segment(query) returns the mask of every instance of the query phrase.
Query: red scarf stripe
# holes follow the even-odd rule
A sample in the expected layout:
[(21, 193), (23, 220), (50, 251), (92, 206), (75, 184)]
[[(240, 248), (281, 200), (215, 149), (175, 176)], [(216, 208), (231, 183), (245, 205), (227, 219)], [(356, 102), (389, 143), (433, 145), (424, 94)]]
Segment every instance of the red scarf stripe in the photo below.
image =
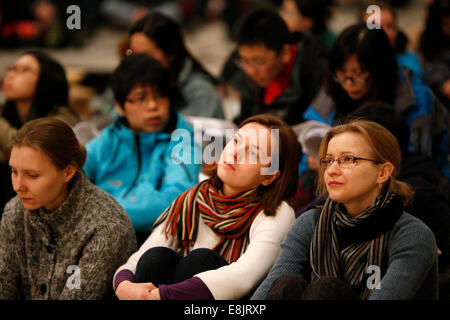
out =
[(249, 229), (256, 216), (262, 208), (260, 202), (251, 204), (247, 203), (248, 196), (255, 190), (251, 190), (231, 196), (226, 196), (216, 190), (208, 180), (201, 182), (197, 185), (181, 194), (157, 220), (155, 227), (164, 221), (166, 234), (178, 235), (178, 242), (179, 248), (184, 252), (189, 252), (189, 248), (196, 239), (200, 216), (211, 230), (221, 238), (219, 242), (215, 247), (222, 256), (230, 263), (236, 261), (245, 250), (248, 245), (249, 239)]

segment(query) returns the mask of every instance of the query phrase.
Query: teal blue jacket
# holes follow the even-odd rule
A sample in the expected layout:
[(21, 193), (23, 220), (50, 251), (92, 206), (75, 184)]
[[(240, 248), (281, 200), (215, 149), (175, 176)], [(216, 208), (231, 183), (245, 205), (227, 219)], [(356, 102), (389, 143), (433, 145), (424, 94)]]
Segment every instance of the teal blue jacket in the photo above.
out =
[(201, 161), (194, 161), (194, 151), (197, 147), (193, 139), (193, 130), (181, 115), (177, 115), (175, 129), (181, 129), (182, 138), (178, 138), (171, 133), (175, 131), (164, 129), (158, 132), (142, 133), (136, 135), (125, 125), (122, 118), (117, 118), (115, 122), (101, 131), (101, 134), (86, 145), (87, 157), (84, 169), (86, 175), (92, 182), (112, 195), (120, 204), (128, 214), (136, 231), (148, 232), (157, 218), (171, 203), (179, 194), (195, 185), (198, 181), (198, 176), (201, 169)]

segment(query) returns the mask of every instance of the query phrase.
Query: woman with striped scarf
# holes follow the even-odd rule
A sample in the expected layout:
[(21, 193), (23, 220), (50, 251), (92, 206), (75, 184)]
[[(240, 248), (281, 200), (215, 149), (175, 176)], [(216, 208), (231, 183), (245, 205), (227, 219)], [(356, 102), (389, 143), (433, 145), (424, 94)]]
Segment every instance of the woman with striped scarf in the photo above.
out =
[(118, 299), (159, 299), (163, 300), (182, 299), (206, 300), (211, 299), (238, 299), (248, 296), (265, 277), (273, 264), (279, 252), (281, 243), (295, 219), (294, 211), (288, 203), (294, 197), (298, 180), (299, 149), (295, 134), (287, 124), (272, 115), (256, 115), (244, 121), (237, 132), (223, 150), (218, 164), (212, 170), (211, 177), (180, 195), (155, 222), (151, 234), (138, 251), (131, 256), (126, 263), (117, 270), (114, 279), (114, 288)]
[(377, 123), (359, 120), (331, 128), (321, 142), (318, 193), (322, 195), (328, 193), (328, 197), (323, 207), (316, 207), (302, 214), (296, 221), (284, 240), (280, 254), (267, 277), (253, 295), (252, 299), (431, 299), (436, 299), (438, 294), (437, 249), (434, 235), (426, 225), (403, 210), (403, 206), (411, 202), (413, 193), (407, 185), (395, 179), (400, 169), (401, 153), (397, 140), (390, 132)]

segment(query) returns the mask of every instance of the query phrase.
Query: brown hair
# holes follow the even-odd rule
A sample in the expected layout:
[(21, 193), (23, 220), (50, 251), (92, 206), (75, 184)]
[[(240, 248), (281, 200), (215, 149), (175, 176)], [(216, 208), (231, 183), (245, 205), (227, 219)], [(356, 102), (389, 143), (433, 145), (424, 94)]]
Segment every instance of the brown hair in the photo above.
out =
[[(406, 206), (412, 202), (413, 192), (408, 185), (395, 179), (398, 175), (400, 170), (402, 157), (399, 145), (397, 139), (386, 129), (382, 126), (372, 121), (360, 120), (355, 120), (336, 126), (329, 130), (323, 139), (320, 148), (319, 155), (321, 159), (326, 157), (329, 141), (336, 135), (347, 132), (352, 132), (360, 134), (369, 144), (374, 152), (375, 160), (379, 161), (383, 163), (390, 162), (394, 168), (392, 175), (384, 185), (388, 185), (388, 191), (395, 193), (401, 197), (404, 205)], [(324, 179), (325, 168), (320, 167), (319, 171), (317, 187), (317, 195), (323, 195), (326, 193), (326, 185)]]
[[(278, 139), (279, 168), (280, 176), (273, 181), (270, 185), (266, 186), (260, 185), (254, 193), (248, 198), (248, 203), (260, 201), (265, 214), (268, 216), (274, 216), (278, 207), (282, 201), (286, 201), (292, 205), (291, 201), (293, 200), (297, 189), (299, 172), (298, 169), (300, 158), (300, 150), (295, 133), (289, 125), (277, 117), (269, 114), (260, 114), (248, 118), (239, 125), (240, 128), (249, 123), (257, 123), (262, 125), (269, 129), (275, 129), (279, 130)], [(211, 176), (211, 181), (214, 186), (222, 188), (223, 183), (217, 175), (217, 164), (207, 171)]]
[(86, 149), (79, 142), (70, 126), (62, 120), (50, 117), (45, 117), (29, 121), (23, 125), (14, 138), (12, 146), (20, 147), (25, 146), (30, 147), (43, 152), (50, 158), (55, 166), (60, 169), (64, 169), (70, 164), (77, 165), (78, 171), (82, 171), (83, 166), (86, 158)]

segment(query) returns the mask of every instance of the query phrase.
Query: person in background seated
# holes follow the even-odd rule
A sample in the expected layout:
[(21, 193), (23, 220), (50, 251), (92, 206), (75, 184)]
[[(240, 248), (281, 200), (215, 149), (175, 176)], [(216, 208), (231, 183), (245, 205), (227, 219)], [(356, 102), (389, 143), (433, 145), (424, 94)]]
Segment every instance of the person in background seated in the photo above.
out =
[(79, 143), (71, 127), (61, 120), (53, 118), (42, 118), (29, 121), (20, 129), (15, 137), (9, 162), (13, 187), (18, 195), (7, 203), (0, 226), (0, 299), (76, 300), (95, 299), (112, 299), (111, 283), (114, 270), (123, 263), (136, 247), (135, 237), (130, 219), (121, 207), (111, 196), (88, 181), (82, 171), (86, 151)]
[[(178, 195), (197, 183), (201, 165), (194, 159), (196, 147), (194, 143), (192, 128), (176, 110), (180, 100), (178, 90), (170, 81), (168, 71), (157, 61), (148, 55), (140, 54), (124, 58), (112, 74), (111, 84), (119, 115), (113, 123), (101, 131), (100, 135), (86, 144), (87, 158), (84, 168), (86, 175), (92, 182), (112, 195), (122, 206), (130, 217), (137, 234), (139, 243), (146, 239), (154, 222)], [(188, 135), (181, 142), (177, 139), (172, 140), (172, 134), (177, 129)], [(182, 153), (173, 149), (181, 146)]]
[(163, 300), (182, 299), (209, 300), (214, 299), (240, 299), (249, 295), (268, 272), (279, 252), (279, 245), (295, 219), (293, 209), (288, 203), (295, 194), (298, 177), (299, 150), (295, 135), (288, 125), (272, 115), (263, 114), (250, 117), (242, 123), (231, 141), (225, 146), (219, 161), (210, 178), (181, 194), (157, 220), (150, 236), (137, 252), (116, 272), (114, 283), (116, 295), (121, 299), (159, 299)]
[(277, 116), (289, 124), (296, 124), (302, 122), (302, 114), (308, 106), (322, 85), (327, 65), (325, 49), (307, 33), (290, 32), (286, 24), (277, 12), (265, 9), (256, 9), (246, 16), (241, 23), (237, 35), (237, 50), (231, 54), (221, 73), (221, 81), (238, 91), (240, 96), (240, 114), (233, 120), (238, 124), (248, 117), (260, 113), (269, 113)]
[(361, 120), (334, 127), (324, 137), (320, 149), (321, 166), (319, 171), (318, 194), (328, 193), (328, 197), (321, 210), (314, 208), (301, 215), (295, 222), (281, 246), (281, 252), (269, 274), (253, 295), (251, 299), (358, 299), (383, 300), (438, 299), (438, 270), (436, 241), (432, 231), (421, 221), (403, 210), (412, 200), (412, 191), (406, 184), (396, 179), (401, 164), (401, 152), (396, 138), (386, 129), (377, 123)]
[(302, 153), (307, 156), (308, 170), (300, 174), (298, 188), (294, 200), (294, 208), (297, 216), (310, 205), (318, 200), (315, 196), (317, 177), (318, 172), (320, 167), (319, 150), (321, 142), (326, 133), (331, 127), (327, 124), (318, 121), (310, 120), (302, 123), (293, 127), (294, 132), (296, 133), (302, 149)]
[(367, 8), (371, 5), (377, 5), (380, 9), (380, 25), (387, 35), (389, 42), (393, 47), (396, 54), (398, 64), (403, 67), (408, 68), (421, 78), (423, 75), (422, 67), (419, 56), (414, 52), (407, 49), (408, 42), (409, 40), (406, 34), (401, 30), (399, 28), (397, 24), (397, 14), (393, 7), (389, 5), (386, 1), (378, 0), (367, 0), (362, 2), (360, 12), (360, 18), (362, 22), (374, 23), (372, 16), (373, 12), (367, 13)]
[(6, 103), (0, 107), (0, 178), (1, 182), (0, 201), (0, 213), (8, 200), (15, 196), (11, 183), (8, 161), (12, 141), (19, 128), (29, 120), (47, 116), (53, 116), (65, 121), (73, 127), (80, 120), (77, 114), (69, 105), (68, 97), (69, 93), (65, 70), (56, 60), (41, 51), (33, 50), (24, 53), (9, 67), (3, 82), (2, 89)]
[(337, 37), (337, 35), (327, 27), (327, 22), (330, 17), (330, 9), (331, 1), (327, 0), (283, 0), (281, 4), (280, 14), (285, 21), (291, 31), (300, 31), (309, 32), (316, 38), (323, 43), (327, 51), (329, 51), (334, 41)]
[[(342, 31), (332, 48), (329, 57), (329, 63), (330, 71), (325, 85), (303, 115), (305, 120), (316, 120), (335, 125), (351, 112), (363, 104), (376, 101), (381, 101), (392, 105), (397, 114), (401, 114), (409, 127), (411, 132), (409, 150), (422, 153), (431, 157), (438, 165), (442, 174), (450, 180), (450, 168), (448, 159), (449, 149), (447, 145), (448, 133), (447, 121), (448, 117), (448, 112), (440, 101), (415, 73), (406, 68), (398, 67), (395, 53), (384, 31), (380, 29), (368, 29), (365, 23), (350, 26)], [(306, 161), (302, 160), (302, 172)]]
[(181, 114), (189, 116), (196, 116), (218, 118), (223, 119), (224, 115), (220, 97), (216, 89), (217, 80), (190, 54), (185, 45), (181, 28), (174, 20), (158, 12), (151, 12), (131, 26), (129, 33), (129, 49), (126, 53), (127, 55), (143, 53), (151, 55), (168, 69), (171, 78), (178, 86), (184, 97), (186, 102), (180, 109)]

